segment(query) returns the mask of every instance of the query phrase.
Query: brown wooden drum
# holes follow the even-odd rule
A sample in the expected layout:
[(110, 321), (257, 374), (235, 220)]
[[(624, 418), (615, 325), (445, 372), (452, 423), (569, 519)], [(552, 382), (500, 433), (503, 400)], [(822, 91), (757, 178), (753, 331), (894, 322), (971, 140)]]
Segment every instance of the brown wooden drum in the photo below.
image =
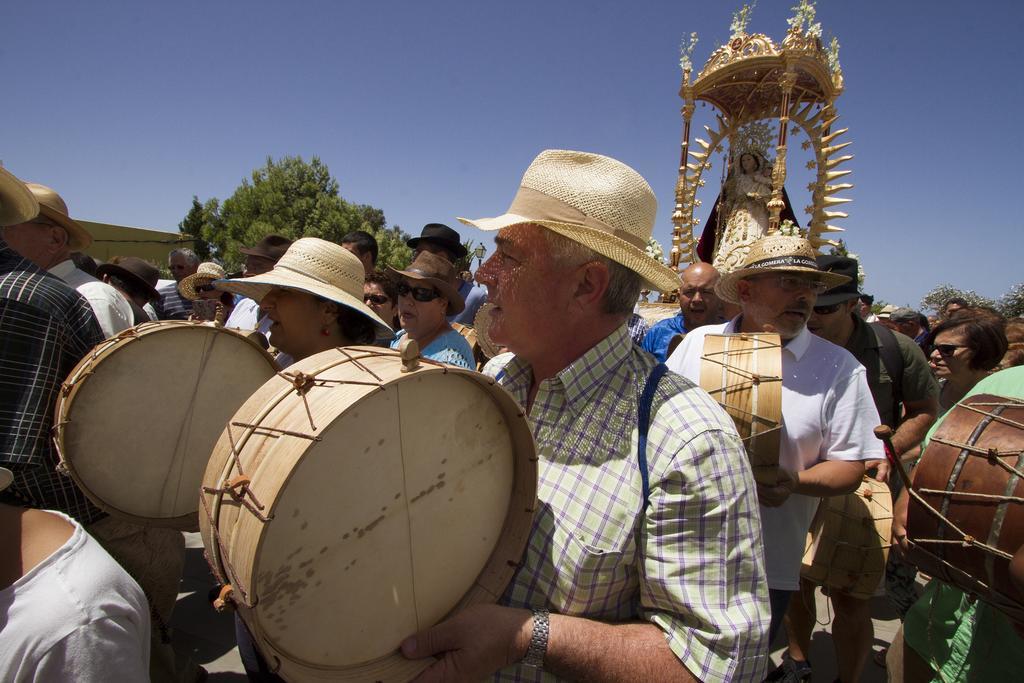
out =
[(404, 362), (399, 352), (372, 347), (348, 347), (327, 351), (302, 360), (266, 383), (240, 408), (219, 440), (204, 478), (200, 524), (209, 562), (216, 576), (231, 586), (231, 598), (269, 664), (288, 680), (408, 681), (430, 661), (407, 661), (396, 651), (401, 640), (466, 605), (496, 601), (511, 578), (529, 535), (536, 498), (536, 458), (531, 432), (521, 408), (487, 376), (412, 357)]
[(815, 584), (836, 589), (854, 597), (867, 599), (873, 596), (884, 574), (889, 551), (893, 516), (893, 501), (888, 485), (865, 476), (858, 490), (846, 495), (822, 498), (808, 533), (800, 575)]
[(1024, 598), (1011, 582), (1008, 571), (1009, 560), (1024, 542), (1024, 402), (990, 395), (976, 395), (963, 400), (948, 413), (932, 437), (915, 471), (909, 502), (907, 529), (910, 560), (924, 572), (988, 601), (1017, 622), (1024, 623)]
[(259, 344), (236, 332), (208, 323), (177, 321), (143, 323), (99, 344), (74, 368), (62, 387), (56, 405), (54, 439), (61, 467), (97, 506), (114, 516), (139, 524), (189, 530), (197, 530), (198, 492), (209, 456), (226, 422), (250, 395), (277, 371), (277, 365)]
[(778, 479), (782, 385), (781, 378), (781, 341), (778, 334), (745, 334), (706, 334), (701, 362), (700, 384), (726, 411), (733, 419), (746, 447), (756, 482), (774, 486)]

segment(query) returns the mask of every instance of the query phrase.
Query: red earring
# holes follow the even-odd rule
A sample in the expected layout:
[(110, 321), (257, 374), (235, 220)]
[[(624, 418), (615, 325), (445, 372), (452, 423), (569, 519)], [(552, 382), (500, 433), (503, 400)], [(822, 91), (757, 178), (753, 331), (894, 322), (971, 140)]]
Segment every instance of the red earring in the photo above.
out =
[(321, 335), (325, 337), (330, 335), (330, 331), (329, 330), (326, 326), (321, 329)]

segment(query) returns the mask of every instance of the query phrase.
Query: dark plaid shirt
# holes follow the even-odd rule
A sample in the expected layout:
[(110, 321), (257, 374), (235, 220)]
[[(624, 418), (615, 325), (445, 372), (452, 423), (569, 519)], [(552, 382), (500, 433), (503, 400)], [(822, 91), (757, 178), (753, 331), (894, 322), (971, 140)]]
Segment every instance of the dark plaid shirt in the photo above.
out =
[(14, 483), (0, 495), (0, 500), (11, 504), (59, 510), (87, 524), (103, 515), (68, 478), (56, 472), (57, 457), (50, 436), (55, 401), (63, 381), (81, 358), (104, 338), (88, 301), (59, 279), (47, 273), (19, 255), (0, 238), (0, 464), (15, 472)]

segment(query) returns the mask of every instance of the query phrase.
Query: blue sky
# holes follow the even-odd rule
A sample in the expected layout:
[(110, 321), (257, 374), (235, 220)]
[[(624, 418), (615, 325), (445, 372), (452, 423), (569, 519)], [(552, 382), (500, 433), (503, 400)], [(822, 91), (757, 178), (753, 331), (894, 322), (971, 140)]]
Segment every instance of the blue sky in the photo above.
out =
[[(5, 11), (0, 70), (6, 94), (0, 112), (0, 159), (15, 175), (55, 187), (80, 218), (175, 231), (193, 196), (226, 198), (267, 156), (318, 155), (338, 179), (345, 199), (382, 207), (389, 221), (416, 235), (425, 222), (498, 215), (508, 206), (524, 169), (540, 149), (556, 147), (600, 152), (623, 160), (648, 178), (660, 201), (655, 236), (668, 250), (681, 129), (678, 58), (680, 38), (696, 30), (701, 38), (693, 58), (698, 67), (728, 37), (730, 19), (739, 2), (516, 1), (512, 2), (183, 1), (17, 3)], [(1019, 40), (1024, 28), (1024, 6), (1016, 2), (893, 2), (821, 0), (817, 11), (826, 37), (839, 36), (846, 91), (837, 103), (854, 158), (846, 240), (867, 271), (866, 289), (891, 302), (916, 304), (933, 285), (945, 282), (995, 298), (1023, 279), (1024, 234), (1015, 183), (1024, 165)], [(793, 0), (760, 0), (748, 29), (782, 39)], [(798, 209), (806, 204), (805, 182), (786, 183)], [(717, 164), (697, 214), (703, 217), (713, 202)], [(491, 237), (460, 225), (464, 235), (491, 244)]]

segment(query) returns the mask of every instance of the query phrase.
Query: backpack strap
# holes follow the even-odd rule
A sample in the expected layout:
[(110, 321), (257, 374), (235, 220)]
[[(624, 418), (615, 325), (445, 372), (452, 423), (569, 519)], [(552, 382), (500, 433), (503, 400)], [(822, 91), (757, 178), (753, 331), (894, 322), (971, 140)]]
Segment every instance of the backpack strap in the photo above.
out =
[(646, 454), (653, 398), (661, 379), (669, 369), (664, 363), (658, 363), (652, 370), (647, 380), (641, 395), (638, 410), (639, 432), (638, 436), (637, 457), (642, 480), (642, 486), (644, 509), (649, 506), (649, 473)]
[(879, 343), (879, 355), (892, 381), (893, 413), (893, 419), (897, 424), (892, 426), (897, 427), (900, 420), (900, 407), (902, 403), (902, 385), (904, 370), (904, 365), (898, 342), (893, 331), (879, 323), (869, 323)]

